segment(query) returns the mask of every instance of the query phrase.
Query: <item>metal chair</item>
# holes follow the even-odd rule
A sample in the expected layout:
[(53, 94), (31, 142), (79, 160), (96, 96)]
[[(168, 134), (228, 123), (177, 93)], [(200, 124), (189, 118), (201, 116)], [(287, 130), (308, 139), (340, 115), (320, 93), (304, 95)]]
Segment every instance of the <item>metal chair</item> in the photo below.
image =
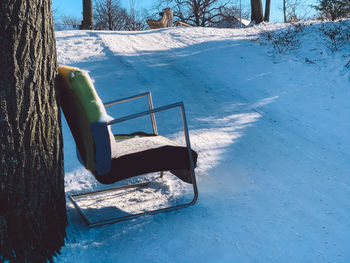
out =
[[(150, 92), (143, 93), (138, 95), (116, 100), (99, 105), (101, 111), (108, 107), (141, 98), (147, 97), (148, 105), (149, 110), (133, 114), (123, 117), (115, 119), (92, 122), (91, 109), (84, 109), (84, 102), (81, 104), (79, 96), (86, 96), (86, 90), (97, 101), (99, 100), (98, 96), (86, 73), (79, 69), (63, 66), (59, 68), (59, 73), (61, 77), (60, 85), (62, 93), (62, 100), (61, 105), (77, 145), (79, 158), (86, 168), (90, 170), (98, 181), (104, 184), (109, 184), (142, 174), (159, 172), (162, 179), (164, 171), (169, 171), (184, 181), (192, 183), (193, 197), (191, 201), (166, 207), (109, 218), (105, 218), (97, 220), (91, 220), (78, 203), (77, 199), (98, 195), (102, 195), (136, 189), (144, 188), (150, 185), (151, 180), (144, 182), (119, 186), (104, 190), (69, 195), (69, 199), (81, 215), (86, 223), (90, 227), (95, 227), (107, 224), (133, 219), (142, 216), (171, 211), (187, 207), (194, 204), (197, 200), (198, 196), (198, 191), (195, 174), (195, 170), (197, 155), (191, 148), (190, 140), (185, 111), (184, 104), (180, 102), (157, 108), (153, 108), (152, 98)], [(141, 133), (141, 137), (146, 136), (145, 140), (152, 139), (169, 140), (158, 135), (155, 113), (165, 111), (174, 108), (178, 108), (181, 114), (184, 133), (186, 143), (186, 147), (176, 146), (170, 145), (124, 155), (120, 157), (115, 157), (109, 155), (107, 142), (101, 145), (107, 145), (107, 151), (99, 146), (101, 137), (106, 137), (110, 131), (110, 126), (119, 123), (149, 115), (152, 124), (153, 134)], [(136, 136), (140, 137), (140, 133), (117, 135), (118, 139), (116, 145), (118, 149), (118, 140), (121, 140), (120, 145)], [(164, 162), (158, 165), (157, 160), (150, 160), (154, 155), (163, 160)], [(102, 160), (95, 156), (102, 151), (107, 157)], [(90, 157), (88, 151), (93, 148), (94, 156)], [(139, 159), (140, 165), (136, 164), (131, 166), (130, 163), (134, 164)], [(98, 172), (98, 170), (105, 170), (109, 166), (108, 171)], [(144, 159), (149, 161), (147, 163), (142, 163)], [(108, 161), (108, 157), (112, 159), (110, 164)], [(87, 137), (87, 130), (91, 131)], [(115, 171), (122, 168), (122, 172)], [(171, 160), (174, 155), (176, 160)], [(87, 117), (84, 112), (88, 112)], [(90, 96), (87, 101), (91, 100)], [(92, 140), (93, 146), (90, 145)]]

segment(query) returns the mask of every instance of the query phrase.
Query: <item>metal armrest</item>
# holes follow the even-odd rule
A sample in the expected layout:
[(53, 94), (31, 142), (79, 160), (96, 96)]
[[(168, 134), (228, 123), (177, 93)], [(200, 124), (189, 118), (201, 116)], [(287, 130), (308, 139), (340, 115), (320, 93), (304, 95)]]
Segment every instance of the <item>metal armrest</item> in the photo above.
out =
[(185, 110), (183, 102), (178, 102), (176, 103), (175, 103), (160, 107), (152, 109), (148, 111), (145, 111), (129, 115), (109, 121), (109, 122), (106, 124), (111, 125), (129, 120), (148, 115), (151, 115), (155, 113), (167, 110), (174, 108), (179, 107), (181, 112), (182, 121), (186, 143), (186, 146), (188, 150), (190, 166), (191, 170), (191, 175), (195, 196), (194, 194), (194, 198), (191, 203), (191, 205), (195, 203), (197, 199), (198, 193), (196, 180), (194, 172), (194, 165), (191, 148), (189, 135), (186, 117)]
[(175, 103), (160, 107), (156, 108), (150, 110), (137, 113), (125, 116), (120, 118), (114, 119), (110, 121), (106, 124), (111, 125), (118, 123), (140, 117), (153, 114), (157, 112), (163, 111), (177, 107), (180, 107), (182, 115), (183, 115), (184, 107), (183, 102), (178, 102), (176, 103)]
[(149, 106), (151, 110), (153, 108), (151, 94), (150, 92), (145, 92), (140, 94), (131, 96), (124, 98), (112, 101), (105, 103), (104, 104), (105, 107), (108, 107), (113, 105), (122, 103), (133, 100), (147, 96), (150, 105)]
[[(105, 107), (107, 107), (118, 104), (126, 102), (140, 98), (147, 96), (148, 102), (149, 110), (152, 110), (153, 108), (153, 104), (152, 99), (151, 92), (147, 91), (149, 92), (147, 92), (132, 96), (116, 100), (105, 103), (104, 104)], [(156, 115), (152, 114), (150, 116), (151, 118), (152, 126), (154, 134), (156, 134), (157, 136), (158, 133), (155, 116)]]

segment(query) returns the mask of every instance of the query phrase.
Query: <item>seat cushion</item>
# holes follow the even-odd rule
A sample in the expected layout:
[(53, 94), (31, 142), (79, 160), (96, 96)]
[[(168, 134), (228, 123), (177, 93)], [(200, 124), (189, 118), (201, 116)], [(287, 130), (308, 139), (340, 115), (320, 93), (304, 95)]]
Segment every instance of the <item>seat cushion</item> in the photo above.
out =
[[(172, 141), (162, 136), (150, 135), (134, 135), (117, 135), (117, 155), (113, 157), (111, 170), (108, 174), (100, 175), (95, 175), (96, 179), (103, 184), (109, 184), (135, 176), (143, 174), (161, 171), (170, 171), (181, 179), (186, 182), (191, 183), (190, 174), (191, 176), (189, 156), (187, 147), (179, 146)], [(197, 153), (192, 150), (192, 156), (195, 168), (197, 161)]]

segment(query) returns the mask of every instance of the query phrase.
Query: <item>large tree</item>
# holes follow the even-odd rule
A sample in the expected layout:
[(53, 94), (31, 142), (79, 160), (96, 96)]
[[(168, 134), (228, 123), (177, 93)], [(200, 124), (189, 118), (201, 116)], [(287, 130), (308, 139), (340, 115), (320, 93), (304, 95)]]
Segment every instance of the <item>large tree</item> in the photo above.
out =
[(263, 20), (263, 14), (262, 1), (260, 0), (251, 0), (251, 21), (257, 23), (257, 24), (262, 22)]
[(265, 10), (264, 21), (269, 22), (270, 18), (270, 12), (271, 0), (266, 0), (265, 5)]
[(266, 0), (265, 5), (265, 14), (263, 17), (263, 12), (262, 1), (260, 0), (251, 0), (251, 21), (256, 23), (258, 24), (264, 21), (269, 22), (270, 16), (270, 10), (271, 0)]
[(93, 28), (93, 5), (92, 0), (83, 0), (83, 14), (82, 29), (87, 30), (92, 30)]
[(0, 262), (7, 260), (14, 262), (44, 262), (53, 258), (64, 244), (65, 230), (67, 223), (64, 187), (64, 175), (60, 110), (59, 112), (58, 94), (55, 83), (57, 72), (56, 50), (51, 7), (51, 0), (0, 0), (0, 7), (0, 182)]

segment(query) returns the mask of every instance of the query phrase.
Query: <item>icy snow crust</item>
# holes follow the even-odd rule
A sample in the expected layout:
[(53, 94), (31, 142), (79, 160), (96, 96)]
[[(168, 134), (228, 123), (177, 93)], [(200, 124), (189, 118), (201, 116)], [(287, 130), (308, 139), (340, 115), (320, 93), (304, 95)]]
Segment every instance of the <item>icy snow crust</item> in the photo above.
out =
[[(242, 29), (175, 28), (136, 32), (61, 31), (56, 33), (59, 63), (79, 67), (89, 71), (95, 82), (96, 89), (104, 102), (151, 90), (155, 107), (183, 100), (186, 107), (192, 145), (199, 154), (197, 173), (200, 197), (196, 205), (179, 211), (152, 216), (89, 230), (67, 199), (69, 221), (67, 242), (56, 262), (275, 262), (350, 262), (350, 103), (349, 70), (343, 66), (350, 60), (349, 45), (334, 54), (324, 46), (326, 39), (318, 29), (321, 24), (315, 23), (306, 27), (300, 36), (301, 48), (281, 56), (274, 53), (271, 45), (259, 40), (259, 33), (265, 30), (275, 31), (285, 28), (283, 24), (271, 24)], [(104, 188), (76, 160), (74, 142), (66, 123), (63, 122), (67, 194)], [(188, 198), (188, 185), (179, 183), (174, 176), (167, 174), (165, 178), (165, 188), (151, 192), (158, 202), (148, 203), (140, 192), (131, 201), (140, 209), (170, 200)], [(156, 115), (160, 133), (174, 139), (178, 144), (184, 144), (180, 118), (177, 109)], [(141, 100), (107, 108), (108, 115), (116, 117), (147, 109), (147, 101)], [(121, 133), (147, 129), (151, 132), (149, 117), (113, 126), (114, 132)], [(305, 57), (316, 64), (306, 63)], [(129, 213), (128, 206), (120, 209)]]

